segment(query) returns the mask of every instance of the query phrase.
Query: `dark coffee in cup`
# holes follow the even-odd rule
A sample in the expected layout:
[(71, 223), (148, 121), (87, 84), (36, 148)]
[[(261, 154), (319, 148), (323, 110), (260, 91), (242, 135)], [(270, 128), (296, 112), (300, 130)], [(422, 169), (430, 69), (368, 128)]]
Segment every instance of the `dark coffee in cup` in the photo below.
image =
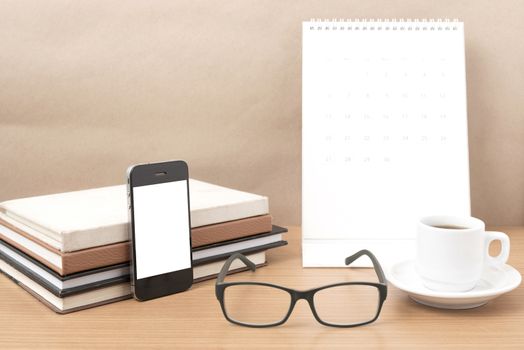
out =
[(453, 225), (431, 225), (432, 227), (444, 229), (459, 230), (469, 229), (468, 228), (468, 227), (459, 226)]

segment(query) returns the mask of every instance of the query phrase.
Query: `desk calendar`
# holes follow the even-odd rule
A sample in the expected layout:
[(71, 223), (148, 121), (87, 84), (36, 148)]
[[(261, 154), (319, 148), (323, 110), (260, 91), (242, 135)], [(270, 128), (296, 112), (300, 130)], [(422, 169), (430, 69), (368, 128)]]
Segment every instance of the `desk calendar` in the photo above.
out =
[[(385, 265), (414, 255), (416, 224), (419, 217), (427, 215), (470, 215), (464, 38), (463, 23), (456, 21), (425, 20), (417, 21), (312, 21), (303, 23), (302, 194), (303, 266), (344, 266), (344, 259), (362, 248), (370, 249)], [(360, 261), (365, 266), (370, 262)]]

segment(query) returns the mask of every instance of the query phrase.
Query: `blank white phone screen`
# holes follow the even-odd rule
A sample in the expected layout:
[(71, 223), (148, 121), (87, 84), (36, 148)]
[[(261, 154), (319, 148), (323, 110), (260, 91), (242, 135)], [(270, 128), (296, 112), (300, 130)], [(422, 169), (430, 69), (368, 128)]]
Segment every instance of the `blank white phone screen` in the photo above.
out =
[(190, 232), (188, 205), (187, 180), (133, 187), (134, 234), (136, 259), (135, 259), (137, 279), (140, 279), (189, 268), (191, 268)]

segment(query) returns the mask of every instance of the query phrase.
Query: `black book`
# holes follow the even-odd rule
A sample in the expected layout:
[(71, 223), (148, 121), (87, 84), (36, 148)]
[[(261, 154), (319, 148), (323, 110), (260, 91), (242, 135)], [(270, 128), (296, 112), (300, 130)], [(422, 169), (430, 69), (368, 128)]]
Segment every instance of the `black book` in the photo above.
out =
[[(62, 276), (35, 259), (9, 244), (0, 240), (0, 259), (56, 296), (61, 298), (76, 294), (123, 283), (129, 282), (129, 263), (124, 263)], [(265, 256), (256, 254), (272, 248), (280, 247), (288, 243), (282, 239), (282, 233), (287, 232), (285, 228), (274, 225), (271, 232), (259, 234), (200, 247), (193, 250), (193, 261), (195, 280), (201, 280), (215, 275), (216, 263), (227, 259), (232, 253), (239, 252), (243, 254), (256, 256), (255, 264), (261, 265), (265, 263)]]

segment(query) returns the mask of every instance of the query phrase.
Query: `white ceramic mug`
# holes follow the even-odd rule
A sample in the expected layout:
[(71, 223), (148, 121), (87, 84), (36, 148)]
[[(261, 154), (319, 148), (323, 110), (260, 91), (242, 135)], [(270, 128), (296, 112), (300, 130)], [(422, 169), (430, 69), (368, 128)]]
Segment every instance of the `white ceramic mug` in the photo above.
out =
[[(480, 279), (485, 266), (489, 265), (498, 268), (503, 266), (509, 257), (510, 243), (508, 236), (501, 232), (485, 231), (484, 221), (471, 217), (435, 216), (422, 218), (418, 224), (416, 269), (426, 287), (435, 291), (462, 292), (473, 289)], [(496, 239), (501, 241), (501, 252), (496, 258), (489, 255), (489, 244)]]

